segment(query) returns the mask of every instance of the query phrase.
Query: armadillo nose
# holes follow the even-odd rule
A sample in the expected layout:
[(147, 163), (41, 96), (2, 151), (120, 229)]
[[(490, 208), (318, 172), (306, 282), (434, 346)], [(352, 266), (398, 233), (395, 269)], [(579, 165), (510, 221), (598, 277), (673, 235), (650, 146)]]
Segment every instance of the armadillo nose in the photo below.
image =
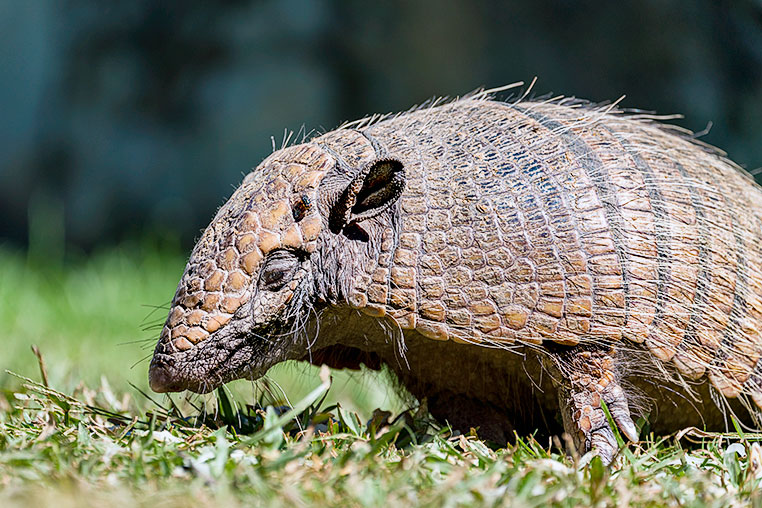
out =
[(173, 378), (169, 366), (161, 362), (158, 362), (154, 360), (149, 367), (149, 386), (154, 392), (161, 393), (180, 391), (183, 390)]

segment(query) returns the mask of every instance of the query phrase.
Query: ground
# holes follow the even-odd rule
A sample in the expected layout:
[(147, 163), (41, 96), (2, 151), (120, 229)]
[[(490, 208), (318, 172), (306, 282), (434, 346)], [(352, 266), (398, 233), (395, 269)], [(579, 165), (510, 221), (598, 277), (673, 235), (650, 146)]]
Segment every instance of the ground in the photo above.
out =
[[(185, 262), (176, 250), (146, 245), (131, 245), (71, 261), (48, 263), (8, 249), (0, 249), (0, 320), (4, 328), (1, 367), (15, 373), (0, 376), (0, 506), (105, 506), (306, 505), (377, 506), (381, 505), (598, 506), (623, 505), (656, 506), (762, 506), (760, 487), (762, 453), (756, 443), (762, 436), (746, 434), (703, 435), (695, 430), (668, 436), (651, 436), (645, 428), (640, 444), (624, 447), (610, 470), (592, 456), (566, 455), (563, 443), (541, 442), (522, 434), (513, 445), (504, 448), (478, 440), (478, 429), (465, 436), (433, 423), (423, 409), (395, 396), (383, 374), (326, 372), (302, 365), (290, 364), (269, 375), (267, 383), (242, 382), (204, 398), (153, 396), (147, 390), (146, 361), (165, 310), (150, 311), (168, 303)], [(45, 382), (31, 344), (38, 345), (46, 370)]]

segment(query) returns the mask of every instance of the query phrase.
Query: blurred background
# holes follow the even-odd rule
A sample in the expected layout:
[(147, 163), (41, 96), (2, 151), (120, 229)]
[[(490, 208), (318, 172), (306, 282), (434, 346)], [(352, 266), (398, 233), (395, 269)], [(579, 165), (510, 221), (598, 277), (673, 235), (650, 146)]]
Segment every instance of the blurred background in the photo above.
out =
[[(247, 171), (282, 143), (285, 131), (321, 132), (364, 115), (402, 110), (436, 96), (458, 96), (473, 90), (539, 77), (533, 92), (572, 95), (599, 102), (626, 96), (622, 106), (686, 115), (675, 123), (698, 132), (713, 125), (703, 139), (726, 150), (732, 159), (752, 172), (762, 165), (762, 0), (480, 1), (431, 0), (376, 2), (328, 0), (181, 2), (0, 1), (0, 6), (0, 311), (3, 366), (33, 376), (36, 366), (28, 345), (40, 344), (53, 379), (65, 385), (97, 382), (103, 373), (118, 387), (146, 386), (146, 360), (158, 331), (144, 328), (166, 312), (160, 308), (170, 300), (192, 242)], [(287, 366), (282, 378), (310, 385), (310, 369)], [(0, 373), (0, 386), (14, 386), (14, 378)], [(360, 404), (383, 404), (375, 394)]]

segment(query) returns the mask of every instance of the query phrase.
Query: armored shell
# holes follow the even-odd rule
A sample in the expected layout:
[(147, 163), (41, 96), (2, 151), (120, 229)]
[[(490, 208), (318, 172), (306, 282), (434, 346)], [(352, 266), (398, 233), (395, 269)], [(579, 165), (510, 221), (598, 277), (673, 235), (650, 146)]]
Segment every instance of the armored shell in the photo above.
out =
[[(627, 387), (631, 408), (656, 407), (655, 426), (665, 430), (688, 424), (722, 425), (726, 410), (740, 407), (712, 394), (739, 399), (757, 418), (748, 398), (762, 406), (762, 366), (758, 363), (762, 340), (762, 192), (751, 178), (722, 154), (645, 115), (631, 115), (570, 100), (506, 103), (479, 95), (386, 118), (352, 123), (302, 144), (276, 151), (248, 176), (207, 228), (192, 254), (176, 294), (151, 367), (152, 388), (160, 391), (186, 389), (205, 391), (236, 377), (259, 377), (273, 364), (291, 358), (348, 367), (388, 365), (415, 396), (427, 397), (433, 413), (465, 426), (477, 424), (502, 436), (513, 429), (537, 427), (566, 404), (554, 396), (568, 375), (543, 377), (545, 359), (602, 346), (618, 352), (614, 377)], [(287, 270), (285, 284), (273, 286), (268, 280)], [(682, 410), (658, 413), (667, 401)]]

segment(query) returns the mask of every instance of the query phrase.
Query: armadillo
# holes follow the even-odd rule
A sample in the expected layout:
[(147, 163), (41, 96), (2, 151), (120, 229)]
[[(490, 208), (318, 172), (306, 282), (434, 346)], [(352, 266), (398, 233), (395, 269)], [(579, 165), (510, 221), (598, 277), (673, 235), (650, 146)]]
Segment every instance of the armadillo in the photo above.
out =
[(637, 417), (648, 414), (652, 431), (669, 432), (690, 425), (724, 429), (733, 414), (746, 425), (758, 427), (762, 393), (762, 191), (752, 178), (719, 151), (645, 113), (626, 113), (569, 99), (505, 102), (482, 93), (389, 116), (358, 121), (271, 154), (244, 179), (198, 240), (177, 289), (150, 366), (150, 386), (157, 392), (188, 390), (204, 393), (237, 378), (257, 379), (278, 362), (299, 359), (340, 368), (388, 368), (414, 397), (425, 399), (431, 415), (459, 429), (476, 428), (481, 436), (503, 443), (515, 432), (567, 432), (580, 451), (595, 450), (609, 463), (617, 452), (615, 429), (631, 441), (638, 440)]

